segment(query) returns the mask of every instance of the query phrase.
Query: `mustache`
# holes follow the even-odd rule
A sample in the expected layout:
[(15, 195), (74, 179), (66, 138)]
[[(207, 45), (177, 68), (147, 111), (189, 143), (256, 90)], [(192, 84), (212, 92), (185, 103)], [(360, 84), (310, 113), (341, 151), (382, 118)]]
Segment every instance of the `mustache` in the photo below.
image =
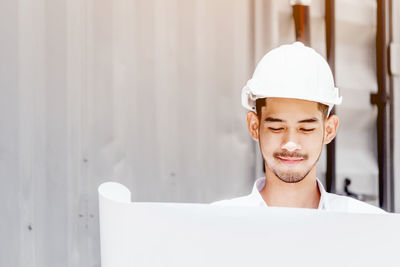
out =
[(301, 158), (307, 160), (309, 155), (296, 152), (292, 152), (284, 151), (282, 152), (277, 152), (273, 153), (273, 156), (276, 157), (286, 157)]

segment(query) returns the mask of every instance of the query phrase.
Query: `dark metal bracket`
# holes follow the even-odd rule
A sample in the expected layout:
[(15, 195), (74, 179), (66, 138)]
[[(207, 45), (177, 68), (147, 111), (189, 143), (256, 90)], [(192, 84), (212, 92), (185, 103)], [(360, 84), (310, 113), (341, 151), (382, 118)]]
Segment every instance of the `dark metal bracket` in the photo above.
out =
[(362, 194), (355, 193), (349, 190), (349, 187), (351, 183), (351, 179), (346, 177), (344, 181), (344, 191), (346, 195), (352, 197), (361, 201), (372, 201), (377, 199), (378, 198), (374, 195)]
[(382, 100), (382, 96), (380, 94), (376, 93), (371, 93), (370, 96), (370, 103), (373, 105), (382, 106), (388, 104), (386, 103), (390, 103), (391, 99), (390, 96), (386, 95)]

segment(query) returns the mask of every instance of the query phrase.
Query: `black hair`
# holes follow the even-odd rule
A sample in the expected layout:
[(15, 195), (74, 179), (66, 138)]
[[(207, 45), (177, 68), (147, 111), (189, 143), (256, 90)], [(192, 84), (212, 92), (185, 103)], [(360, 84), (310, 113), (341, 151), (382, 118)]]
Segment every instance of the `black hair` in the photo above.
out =
[[(256, 100), (256, 110), (258, 118), (261, 119), (261, 111), (262, 107), (266, 105), (266, 98), (260, 98)], [(324, 121), (325, 120), (327, 116), (329, 108), (329, 106), (321, 103), (318, 103), (318, 108), (322, 113)]]

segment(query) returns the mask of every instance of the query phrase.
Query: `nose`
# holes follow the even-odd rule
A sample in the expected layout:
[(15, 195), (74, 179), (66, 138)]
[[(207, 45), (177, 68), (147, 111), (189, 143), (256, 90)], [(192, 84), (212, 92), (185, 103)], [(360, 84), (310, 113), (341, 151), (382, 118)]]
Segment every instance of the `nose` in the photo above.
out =
[(281, 147), (281, 149), (286, 150), (290, 152), (294, 152), (296, 150), (301, 150), (302, 146), (291, 141), (289, 141)]
[(296, 133), (294, 129), (288, 129), (285, 133), (284, 135), (283, 144), (281, 148), (283, 150), (285, 150), (289, 152), (293, 152), (297, 150), (301, 150), (302, 149), (301, 145), (298, 144), (297, 139)]

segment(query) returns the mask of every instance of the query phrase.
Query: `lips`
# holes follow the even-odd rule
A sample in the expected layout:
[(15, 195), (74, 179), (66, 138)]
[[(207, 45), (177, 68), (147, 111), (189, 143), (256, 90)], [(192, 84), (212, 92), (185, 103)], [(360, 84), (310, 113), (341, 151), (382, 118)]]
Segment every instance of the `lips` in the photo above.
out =
[(277, 156), (278, 159), (282, 162), (288, 164), (295, 164), (300, 162), (304, 160), (304, 158), (294, 157), (289, 157)]

